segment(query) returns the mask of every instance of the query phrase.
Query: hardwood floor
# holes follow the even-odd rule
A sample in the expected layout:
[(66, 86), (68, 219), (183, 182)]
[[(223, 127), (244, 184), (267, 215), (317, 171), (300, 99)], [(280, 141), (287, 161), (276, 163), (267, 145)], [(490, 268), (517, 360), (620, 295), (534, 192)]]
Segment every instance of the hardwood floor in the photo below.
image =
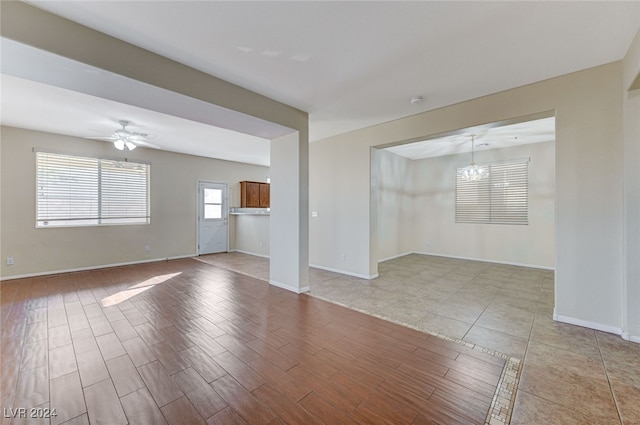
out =
[[(374, 423), (389, 424), (483, 424), (504, 365), (503, 359), (305, 295), (298, 295), (273, 287), (258, 279), (189, 259), (2, 282), (0, 287), (1, 323), (1, 399), (3, 415), (1, 423), (92, 424), (342, 424)], [(56, 416), (37, 420), (20, 417), (24, 407), (26, 416), (55, 411)]]

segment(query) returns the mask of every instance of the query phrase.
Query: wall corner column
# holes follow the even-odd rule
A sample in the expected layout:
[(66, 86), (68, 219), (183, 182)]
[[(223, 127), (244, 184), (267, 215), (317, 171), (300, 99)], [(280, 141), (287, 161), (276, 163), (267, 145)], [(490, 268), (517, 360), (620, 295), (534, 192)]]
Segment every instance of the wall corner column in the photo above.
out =
[(270, 251), (270, 284), (297, 293), (307, 292), (309, 288), (309, 177), (309, 141), (297, 132), (271, 140), (271, 180)]
[(623, 260), (624, 264), (623, 279), (623, 315), (622, 338), (640, 343), (640, 265), (637, 260), (640, 253), (640, 183), (637, 172), (637, 159), (640, 155), (640, 29), (631, 44), (623, 61), (623, 87), (624, 95), (623, 99), (624, 143), (624, 221)]

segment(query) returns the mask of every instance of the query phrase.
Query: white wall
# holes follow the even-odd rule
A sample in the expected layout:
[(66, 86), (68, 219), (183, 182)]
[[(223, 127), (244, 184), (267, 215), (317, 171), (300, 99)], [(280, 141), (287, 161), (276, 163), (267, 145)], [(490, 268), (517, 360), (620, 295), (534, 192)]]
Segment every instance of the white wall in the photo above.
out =
[(367, 278), (377, 274), (376, 258), (370, 258), (370, 177), (370, 140), (364, 137), (352, 140), (339, 138), (330, 139), (310, 144), (309, 164), (309, 208), (311, 212), (318, 212), (317, 217), (311, 217), (309, 227), (310, 248), (309, 253), (309, 262), (312, 266)]
[(243, 214), (238, 215), (230, 215), (230, 223), (233, 223), (234, 233), (232, 250), (238, 251), (265, 257), (269, 257), (270, 251), (270, 216), (267, 214), (263, 215)]
[(555, 110), (556, 122), (556, 199), (555, 203), (556, 279), (556, 317), (619, 333), (622, 326), (623, 214), (623, 162), (622, 61), (614, 63), (570, 74), (330, 138), (310, 144), (310, 208), (320, 212), (320, 218), (310, 220), (311, 263), (356, 274), (374, 276), (377, 272), (376, 258), (371, 256), (371, 239), (377, 238), (370, 214), (370, 147), (428, 136), (488, 123)]
[(624, 156), (625, 160), (624, 168), (625, 180), (625, 243), (624, 247), (626, 251), (625, 262), (625, 290), (624, 299), (626, 310), (626, 335), (635, 341), (640, 343), (640, 264), (638, 260), (640, 256), (640, 181), (637, 164), (640, 157), (640, 89), (630, 90), (631, 85), (640, 77), (640, 30), (634, 40), (624, 60), (624, 79), (623, 79), (625, 122)]
[(413, 252), (547, 268), (554, 268), (555, 145), (553, 141), (502, 149), (495, 149), (476, 152), (478, 163), (529, 158), (529, 226), (471, 224), (456, 224), (454, 219), (455, 205), (455, 167), (466, 164), (469, 160), (469, 154), (443, 156), (413, 161), (381, 149), (372, 149), (372, 180), (374, 187), (372, 194), (372, 205), (378, 209), (371, 214), (376, 217), (378, 261)]
[[(264, 167), (140, 148), (128, 153), (131, 160), (151, 161), (151, 225), (142, 225), (36, 229), (35, 224), (35, 148), (70, 154), (119, 158), (121, 153), (113, 148), (112, 144), (2, 126), (0, 136), (1, 179), (1, 236), (0, 250), (3, 259), (0, 270), (2, 278), (103, 266), (107, 265), (195, 255), (196, 241), (197, 180), (225, 183), (232, 187), (242, 180), (264, 180), (269, 174), (269, 169)], [(11, 256), (16, 260), (14, 266), (7, 266), (4, 259)], [(144, 251), (144, 245), (151, 245), (150, 254)]]
[(413, 251), (431, 254), (524, 265), (536, 267), (553, 268), (555, 259), (554, 237), (555, 157), (554, 141), (501, 149), (481, 150), (475, 153), (477, 163), (529, 158), (529, 225), (468, 224), (455, 223), (455, 168), (468, 163), (470, 154), (451, 155), (414, 161), (412, 178), (415, 187), (414, 210), (413, 220), (407, 222), (413, 229)]
[(270, 257), (270, 274), (269, 283), (276, 286), (298, 293), (308, 291), (309, 263), (308, 253), (309, 249), (308, 228), (309, 220), (308, 197), (308, 144), (307, 139), (300, 139), (298, 132), (271, 140), (271, 158), (270, 217), (269, 221), (270, 243), (269, 253)]
[(384, 150), (372, 149), (372, 178), (376, 178), (375, 192), (374, 196), (378, 199), (372, 205), (377, 208), (377, 257), (379, 261), (415, 251), (413, 244), (414, 190), (413, 161), (403, 157)]

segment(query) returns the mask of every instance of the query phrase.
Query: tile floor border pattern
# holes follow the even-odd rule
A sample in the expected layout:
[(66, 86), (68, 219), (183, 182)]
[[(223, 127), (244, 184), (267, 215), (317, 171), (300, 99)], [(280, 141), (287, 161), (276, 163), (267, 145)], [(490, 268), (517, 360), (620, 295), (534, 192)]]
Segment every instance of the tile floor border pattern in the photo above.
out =
[(509, 425), (515, 402), (519, 380), (523, 364), (522, 360), (508, 356), (502, 353), (456, 338), (451, 337), (434, 331), (422, 329), (412, 325), (361, 309), (320, 296), (307, 293), (306, 295), (310, 296), (374, 317), (400, 325), (442, 339), (459, 344), (471, 349), (504, 359), (506, 362), (499, 380), (485, 421), (485, 425)]
[[(506, 362), (492, 399), (484, 425), (509, 425), (514, 408), (520, 374), (522, 370), (523, 361), (500, 352), (483, 347), (466, 341), (433, 331), (417, 327), (407, 323), (365, 310), (354, 307), (344, 303), (338, 302), (329, 298), (307, 292), (306, 295), (310, 296), (374, 317), (400, 325), (445, 340), (462, 345), (468, 348), (504, 359)], [(223, 268), (268, 282), (268, 278), (266, 278), (259, 273), (252, 273), (222, 262), (210, 262), (198, 257), (193, 259)]]

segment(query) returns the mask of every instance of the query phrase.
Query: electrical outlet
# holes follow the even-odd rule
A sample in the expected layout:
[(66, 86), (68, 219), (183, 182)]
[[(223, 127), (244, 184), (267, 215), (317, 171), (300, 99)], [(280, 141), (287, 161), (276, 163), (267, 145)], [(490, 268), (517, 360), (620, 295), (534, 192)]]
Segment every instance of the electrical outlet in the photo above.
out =
[(258, 247), (261, 248), (263, 247), (263, 242), (261, 241), (258, 242)]
[(342, 260), (345, 261), (346, 261), (347, 257), (346, 253), (343, 253), (342, 256)]
[(145, 245), (145, 252), (148, 252), (146, 253), (150, 252), (150, 247), (149, 245)]
[(12, 257), (7, 257), (6, 264), (9, 265), (14, 265), (14, 258)]

